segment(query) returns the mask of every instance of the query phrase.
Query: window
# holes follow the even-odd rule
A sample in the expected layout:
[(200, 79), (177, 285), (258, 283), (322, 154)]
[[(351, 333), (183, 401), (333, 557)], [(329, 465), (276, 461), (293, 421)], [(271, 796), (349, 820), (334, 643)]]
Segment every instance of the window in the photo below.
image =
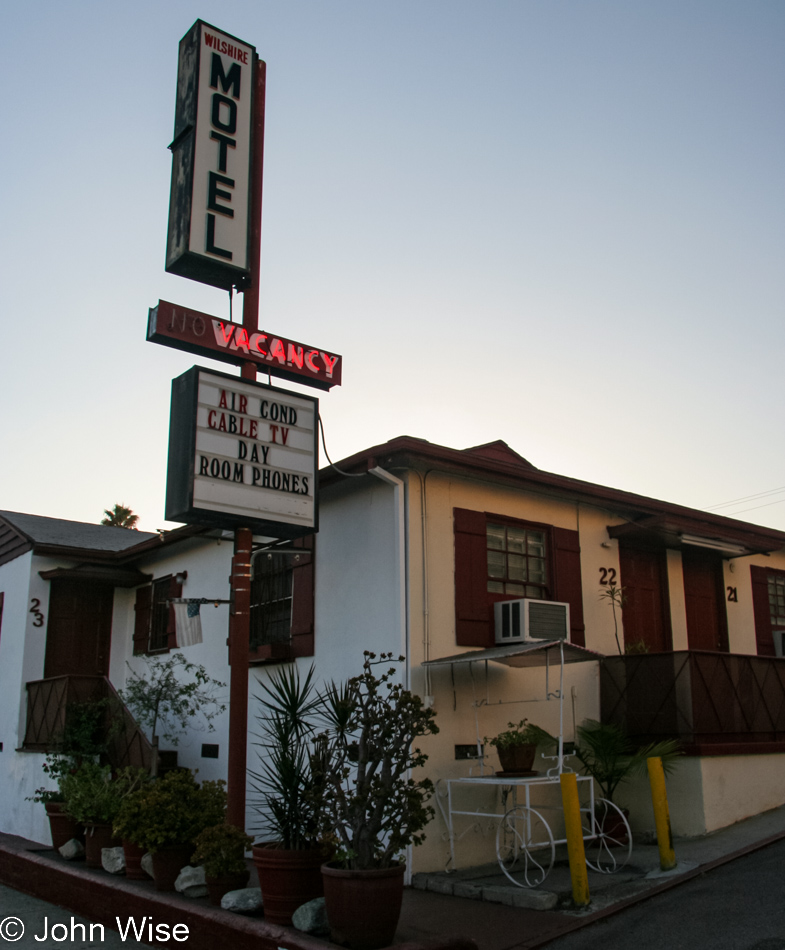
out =
[(467, 646), (494, 646), (493, 605), (496, 601), (522, 597), (560, 601), (570, 603), (571, 642), (584, 645), (584, 629), (578, 532), (572, 530), (510, 518), (504, 515), (454, 508), (456, 643)]
[(767, 580), (769, 607), (771, 624), (773, 628), (785, 628), (785, 574), (780, 574), (768, 573)]
[(548, 600), (546, 544), (546, 534), (544, 530), (521, 526), (488, 523), (486, 527), (488, 572), (487, 591), (491, 593)]
[(750, 567), (757, 653), (763, 656), (777, 656), (774, 639), (775, 631), (785, 629), (785, 571), (753, 565)]
[(297, 554), (277, 554), (262, 551), (254, 555), (252, 562), (250, 625), (250, 662), (265, 662), (286, 660), (301, 656), (314, 656), (314, 536), (294, 541), (294, 548), (299, 549)]
[(174, 610), (169, 601), (182, 596), (182, 584), (178, 583), (174, 575), (169, 575), (153, 580), (151, 584), (137, 588), (133, 642), (133, 654), (142, 654), (168, 651), (176, 646)]
[(283, 643), (288, 644), (290, 640), (294, 557), (290, 555), (263, 553), (254, 558), (252, 568), (250, 621), (250, 646), (252, 651), (258, 646)]

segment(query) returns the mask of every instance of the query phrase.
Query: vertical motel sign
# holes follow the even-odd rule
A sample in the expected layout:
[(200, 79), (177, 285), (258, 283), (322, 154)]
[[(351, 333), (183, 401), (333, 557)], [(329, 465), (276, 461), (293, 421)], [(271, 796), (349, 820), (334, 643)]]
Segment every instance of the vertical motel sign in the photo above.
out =
[(166, 262), (166, 271), (225, 289), (245, 285), (251, 273), (250, 249), (253, 94), (257, 56), (255, 48), (198, 19), (180, 42), (174, 138), (170, 146), (173, 155)]

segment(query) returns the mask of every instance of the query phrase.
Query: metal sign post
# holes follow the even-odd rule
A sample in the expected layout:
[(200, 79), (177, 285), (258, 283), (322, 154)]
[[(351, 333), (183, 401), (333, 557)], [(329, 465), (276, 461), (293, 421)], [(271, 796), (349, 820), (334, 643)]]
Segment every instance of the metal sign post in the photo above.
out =
[[(230, 583), (233, 606), (230, 613), (229, 635), (230, 687), (230, 710), (227, 782), (227, 822), (245, 831), (247, 747), (248, 683), (252, 533), (251, 528), (239, 527), (235, 531), (234, 553)], [(251, 274), (249, 286), (244, 288), (243, 307), (243, 326), (249, 336), (258, 330), (261, 238), (262, 189), (266, 74), (266, 63), (260, 60), (255, 63), (254, 90), (254, 109), (252, 133), (251, 217), (250, 254)], [(256, 382), (256, 363), (244, 362), (241, 368), (241, 377)]]

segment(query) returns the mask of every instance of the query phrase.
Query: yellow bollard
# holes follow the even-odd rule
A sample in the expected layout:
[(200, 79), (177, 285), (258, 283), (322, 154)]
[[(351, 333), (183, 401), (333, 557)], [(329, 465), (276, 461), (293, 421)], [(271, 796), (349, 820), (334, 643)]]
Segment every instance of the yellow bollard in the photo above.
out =
[(661, 871), (667, 871), (676, 867), (677, 862), (673, 846), (673, 841), (663, 766), (661, 757), (652, 757), (647, 759), (647, 763), (660, 857)]
[(576, 773), (563, 773), (560, 777), (562, 799), (566, 830), (567, 845), (574, 903), (579, 906), (587, 906), (590, 902), (587, 868), (586, 862)]

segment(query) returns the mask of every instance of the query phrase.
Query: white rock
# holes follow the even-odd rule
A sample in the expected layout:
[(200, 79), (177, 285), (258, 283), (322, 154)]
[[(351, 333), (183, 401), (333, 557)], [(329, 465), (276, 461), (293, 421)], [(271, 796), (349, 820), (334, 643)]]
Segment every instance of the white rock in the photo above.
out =
[(262, 909), (262, 896), (260, 888), (245, 888), (228, 892), (222, 897), (221, 904), (222, 909), (242, 914), (249, 914), (257, 912)]
[(154, 878), (152, 853), (146, 852), (141, 859), (141, 867), (150, 878)]
[(121, 845), (120, 847), (106, 848), (102, 849), (102, 866), (104, 870), (111, 874), (123, 874), (126, 866), (124, 851)]
[(325, 898), (321, 897), (312, 900), (298, 907), (292, 916), (292, 926), (302, 932), (319, 936), (328, 936), (330, 932), (325, 906)]
[(69, 860), (76, 860), (83, 857), (85, 853), (82, 843), (76, 839), (71, 839), (59, 848), (59, 852), (64, 859)]
[(203, 867), (195, 867), (188, 865), (181, 869), (180, 873), (175, 882), (175, 890), (185, 896), (191, 898), (198, 898), (208, 896), (208, 891), (205, 881), (205, 873)]

